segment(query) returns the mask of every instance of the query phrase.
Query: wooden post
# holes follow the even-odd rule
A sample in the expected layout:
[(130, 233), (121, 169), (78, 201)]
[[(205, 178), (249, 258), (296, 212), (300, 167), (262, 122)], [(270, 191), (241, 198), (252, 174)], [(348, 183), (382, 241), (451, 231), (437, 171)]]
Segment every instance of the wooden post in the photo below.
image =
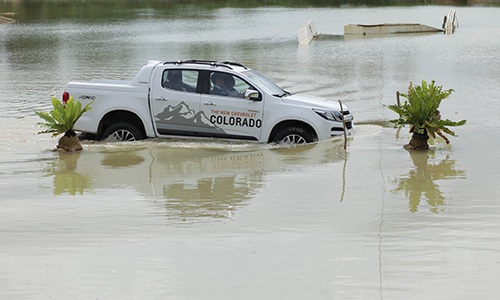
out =
[(344, 113), (342, 104), (341, 100), (339, 100), (341, 116), (342, 124), (343, 124), (344, 138), (344, 150), (346, 149), (347, 145), (347, 133), (346, 126), (344, 118)]
[(398, 90), (396, 93), (396, 95), (397, 105), (400, 106), (400, 94)]

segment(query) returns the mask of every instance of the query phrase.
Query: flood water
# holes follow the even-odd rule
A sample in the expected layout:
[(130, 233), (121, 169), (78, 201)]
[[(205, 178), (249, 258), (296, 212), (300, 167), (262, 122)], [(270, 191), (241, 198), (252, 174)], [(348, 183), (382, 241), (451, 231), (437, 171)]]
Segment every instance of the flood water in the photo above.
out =
[[(90, 9), (85, 3), (44, 2), (46, 6), (28, 9), (24, 2), (0, 2), (0, 12), (17, 12), (18, 24), (0, 24), (0, 284), (0, 299), (497, 299), (500, 295), (500, 174), (500, 105), (498, 80), (500, 76), (500, 7), (407, 6), (403, 7), (231, 7), (129, 4)], [(53, 153), (58, 138), (39, 134), (34, 110), (50, 110), (50, 97), (60, 97), (67, 81), (97, 78), (130, 79), (149, 59), (177, 60), (190, 58), (238, 61), (267, 75), (287, 90), (341, 100), (352, 110), (358, 127), (344, 151), (342, 138), (294, 148), (220, 141), (149, 140), (125, 144), (84, 141), (82, 153)], [(409, 153), (401, 147), (409, 141), (408, 127), (397, 131), (386, 122), (397, 116), (384, 106), (395, 103), (395, 91), (405, 92), (410, 82), (420, 83), (422, 79), (456, 90), (441, 106), (441, 116), (456, 121), (467, 118), (467, 125), (454, 129), (459, 136), (450, 138), (450, 146), (437, 139), (426, 153)], [(343, 37), (344, 24), (411, 22), (441, 27), (443, 16), (455, 7), (460, 25), (454, 35), (426, 34), (354, 38)], [(312, 19), (323, 38), (304, 46), (297, 43), (297, 28)]]

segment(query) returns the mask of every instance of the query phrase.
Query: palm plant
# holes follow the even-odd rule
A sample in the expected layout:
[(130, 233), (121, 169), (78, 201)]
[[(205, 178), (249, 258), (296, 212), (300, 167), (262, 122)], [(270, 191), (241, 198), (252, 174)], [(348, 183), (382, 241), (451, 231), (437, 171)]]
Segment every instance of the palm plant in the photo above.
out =
[(455, 136), (454, 132), (447, 127), (452, 126), (460, 126), (465, 124), (466, 120), (455, 122), (448, 119), (441, 119), (441, 115), (438, 109), (442, 100), (449, 97), (454, 90), (453, 89), (443, 90), (441, 86), (436, 86), (434, 80), (429, 84), (423, 80), (421, 86), (413, 86), (411, 82), (407, 94), (400, 94), (406, 99), (402, 105), (389, 105), (388, 108), (399, 114), (399, 118), (391, 121), (396, 127), (400, 127), (404, 125), (410, 125), (410, 133), (412, 133), (412, 137), (408, 145), (404, 146), (409, 149), (420, 150), (424, 150), (429, 148), (428, 140), (431, 136), (434, 140), (437, 136), (442, 137), (447, 144), (450, 142), (444, 133)]
[(70, 97), (65, 104), (61, 103), (57, 98), (52, 97), (53, 110), (48, 113), (44, 112), (34, 112), (45, 121), (37, 124), (47, 129), (38, 133), (52, 133), (52, 137), (64, 133), (64, 135), (58, 142), (57, 149), (68, 151), (78, 151), (82, 149), (79, 139), (73, 129), (75, 124), (82, 115), (92, 107), (88, 104), (82, 108), (82, 104), (79, 102), (75, 102), (73, 97)]

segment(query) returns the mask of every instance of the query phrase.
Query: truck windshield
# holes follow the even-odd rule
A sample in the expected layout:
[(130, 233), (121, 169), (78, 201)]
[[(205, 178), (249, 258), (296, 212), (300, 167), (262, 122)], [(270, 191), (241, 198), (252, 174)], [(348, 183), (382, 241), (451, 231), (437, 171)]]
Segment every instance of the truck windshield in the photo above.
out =
[(266, 92), (275, 96), (282, 97), (289, 94), (289, 93), (285, 91), (269, 79), (263, 75), (255, 71), (251, 70), (247, 71), (241, 73), (249, 78), (253, 82), (260, 88), (264, 90)]

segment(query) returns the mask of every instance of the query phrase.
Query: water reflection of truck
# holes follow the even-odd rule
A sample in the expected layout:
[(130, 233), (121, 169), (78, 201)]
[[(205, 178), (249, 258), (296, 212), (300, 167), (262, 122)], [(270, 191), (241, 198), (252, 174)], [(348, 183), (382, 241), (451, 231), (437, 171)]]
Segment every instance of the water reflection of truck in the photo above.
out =
[[(226, 217), (246, 204), (265, 182), (265, 174), (295, 168), (305, 168), (322, 164), (343, 161), (345, 156), (340, 139), (290, 148), (274, 148), (266, 146), (248, 144), (244, 145), (224, 144), (153, 142), (126, 144), (103, 144), (87, 145), (86, 150), (80, 154), (61, 153), (59, 164), (48, 168), (49, 175), (54, 177), (54, 192), (62, 195), (76, 191), (87, 193), (102, 189), (131, 189), (153, 199), (165, 208), (165, 215), (178, 219), (206, 217)], [(76, 184), (85, 184), (85, 186), (72, 186)]]

